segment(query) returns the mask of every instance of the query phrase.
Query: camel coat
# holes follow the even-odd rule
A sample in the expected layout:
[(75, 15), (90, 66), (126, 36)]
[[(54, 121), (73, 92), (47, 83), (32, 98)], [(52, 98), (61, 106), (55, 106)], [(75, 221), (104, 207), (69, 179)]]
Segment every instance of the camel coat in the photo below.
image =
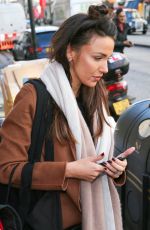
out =
[[(8, 114), (7, 118), (4, 122), (2, 127), (0, 131), (1, 140), (0, 147), (0, 183), (7, 184), (10, 173), (15, 164), (19, 162), (20, 163), (15, 172), (12, 182), (14, 186), (19, 186), (20, 182), (22, 168), (29, 158), (27, 153), (30, 145), (30, 140), (32, 124), (34, 117), (36, 106), (36, 92), (33, 85), (27, 83), (21, 90), (16, 97), (12, 111)], [(40, 162), (36, 162), (33, 170), (32, 187), (33, 189), (44, 190), (61, 190), (61, 200), (63, 220), (63, 230), (73, 225), (81, 223), (80, 193), (80, 181), (76, 179), (66, 179), (65, 176), (66, 162), (75, 160), (75, 146), (68, 145), (64, 145), (60, 144), (57, 140), (54, 140), (54, 162), (44, 162), (42, 158)], [(125, 175), (122, 175), (118, 180), (117, 178), (116, 184), (121, 185), (125, 182)], [(41, 154), (44, 155), (44, 150)]]

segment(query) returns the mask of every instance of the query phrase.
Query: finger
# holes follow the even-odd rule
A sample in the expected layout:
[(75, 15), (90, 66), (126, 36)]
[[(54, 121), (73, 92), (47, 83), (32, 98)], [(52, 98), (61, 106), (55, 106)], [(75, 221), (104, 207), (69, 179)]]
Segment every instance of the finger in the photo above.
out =
[(114, 172), (111, 171), (107, 168), (105, 168), (105, 172), (108, 173), (106, 174), (112, 178), (117, 178), (124, 172), (118, 172), (118, 171), (114, 173)]
[(135, 151), (135, 147), (131, 147), (129, 148), (118, 156), (119, 157), (125, 157), (126, 158), (127, 157)]
[(118, 165), (124, 167), (124, 169), (127, 165), (127, 161), (125, 158), (123, 161), (118, 159), (119, 158), (112, 158), (112, 160), (113, 164), (116, 168)]
[(117, 164), (115, 165), (113, 165), (113, 170), (111, 167), (110, 170), (115, 173), (118, 172), (123, 172), (125, 169), (126, 168)]
[(111, 172), (116, 173), (117, 171), (118, 170), (114, 167), (113, 166), (113, 162), (110, 160), (106, 162), (106, 166)]
[(124, 171), (125, 169), (125, 167), (120, 166), (116, 164), (116, 165), (117, 166), (111, 165), (110, 164), (105, 166), (113, 173), (115, 173), (120, 172), (120, 173)]
[(117, 173), (118, 170), (115, 168), (109, 165), (107, 166), (106, 164), (107, 169), (108, 169), (113, 173)]
[(106, 165), (104, 166), (107, 167), (111, 172), (115, 173), (119, 171), (119, 172), (123, 172), (125, 169), (127, 165), (127, 161), (125, 159), (124, 162), (121, 161), (117, 159), (113, 158), (112, 160), (107, 161)]
[(107, 175), (113, 178), (115, 177), (115, 173), (110, 170), (107, 168), (105, 168), (105, 173), (106, 171)]
[(102, 159), (103, 159), (104, 155), (104, 152), (96, 156), (90, 158), (92, 162), (96, 162)]

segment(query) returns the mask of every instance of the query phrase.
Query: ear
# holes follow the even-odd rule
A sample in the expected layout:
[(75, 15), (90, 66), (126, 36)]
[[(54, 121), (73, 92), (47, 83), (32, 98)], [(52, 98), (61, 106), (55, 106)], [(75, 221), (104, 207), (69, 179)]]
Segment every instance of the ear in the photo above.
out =
[(70, 43), (67, 47), (66, 55), (69, 63), (70, 62), (73, 60), (74, 55), (74, 51), (70, 45)]

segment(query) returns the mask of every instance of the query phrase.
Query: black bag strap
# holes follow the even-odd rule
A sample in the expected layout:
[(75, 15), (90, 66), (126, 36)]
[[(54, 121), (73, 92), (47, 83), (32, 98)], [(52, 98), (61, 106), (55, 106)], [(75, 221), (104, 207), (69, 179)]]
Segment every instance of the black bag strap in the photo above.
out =
[(49, 128), (52, 121), (52, 101), (50, 95), (46, 89), (45, 85), (41, 82), (41, 80), (36, 79), (32, 79), (25, 83), (28, 83), (33, 84), (36, 90), (37, 95), (37, 99), (36, 110), (32, 129), (31, 138), (31, 144), (28, 153), (28, 163), (23, 167), (22, 171), (21, 180), (20, 201), (20, 210), (22, 218), (23, 219), (25, 219), (27, 215), (30, 204), (31, 196), (32, 173), (33, 169), (34, 163), (40, 161), (41, 157), (42, 149), (44, 142), (45, 138), (46, 140), (47, 145), (51, 146), (51, 150), (50, 148), (49, 151), (46, 151), (46, 156), (45, 156), (47, 160), (53, 160), (54, 158), (53, 148), (53, 144), (51, 140), (46, 138), (47, 132)]
[(46, 120), (47, 128), (46, 135), (47, 135), (45, 139), (45, 161), (54, 161), (54, 148), (52, 140), (49, 134), (50, 129), (49, 131), (49, 129), (51, 124), (52, 124), (53, 118), (53, 99), (50, 97), (48, 100), (47, 109), (46, 116)]
[(12, 179), (15, 171), (19, 164), (19, 163), (15, 165), (12, 170), (9, 177), (8, 186), (7, 191), (5, 204), (9, 204), (9, 197), (12, 184)]
[[(48, 120), (45, 118), (49, 118), (45, 115), (47, 115), (47, 109), (51, 109), (47, 107), (49, 101), (49, 105), (51, 104), (49, 99), (50, 97), (50, 95), (46, 89), (45, 85), (40, 80), (36, 79), (32, 80), (28, 81), (27, 83), (33, 84), (36, 90), (37, 95), (36, 110), (34, 119), (33, 124), (31, 136), (31, 144), (28, 153), (28, 160), (32, 163), (38, 161), (40, 161), (42, 149), (44, 141), (46, 134), (47, 128), (47, 124)], [(49, 116), (51, 119), (51, 111), (49, 111)]]

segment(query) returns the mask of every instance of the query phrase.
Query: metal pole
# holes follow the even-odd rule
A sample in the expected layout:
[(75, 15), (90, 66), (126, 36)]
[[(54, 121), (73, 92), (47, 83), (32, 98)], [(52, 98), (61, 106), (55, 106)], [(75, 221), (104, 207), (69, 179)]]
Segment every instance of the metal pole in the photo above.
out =
[(37, 56), (36, 47), (36, 43), (35, 28), (34, 20), (33, 11), (32, 0), (28, 0), (28, 6), (29, 14), (30, 22), (31, 30), (32, 42), (34, 54), (34, 57), (36, 60)]

